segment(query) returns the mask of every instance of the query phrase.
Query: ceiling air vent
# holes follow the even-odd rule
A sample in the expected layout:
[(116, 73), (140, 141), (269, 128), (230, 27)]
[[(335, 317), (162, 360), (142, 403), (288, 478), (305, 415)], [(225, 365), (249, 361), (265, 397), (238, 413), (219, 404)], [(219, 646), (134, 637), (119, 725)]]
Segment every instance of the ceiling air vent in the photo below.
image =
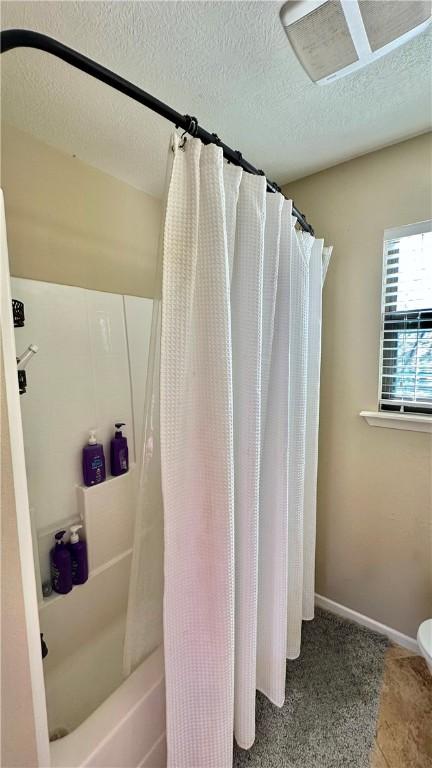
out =
[(328, 83), (365, 66), (420, 33), (431, 20), (431, 2), (416, 0), (289, 0), (282, 8), (280, 16), (287, 36), (300, 62), (311, 79), (319, 84)]

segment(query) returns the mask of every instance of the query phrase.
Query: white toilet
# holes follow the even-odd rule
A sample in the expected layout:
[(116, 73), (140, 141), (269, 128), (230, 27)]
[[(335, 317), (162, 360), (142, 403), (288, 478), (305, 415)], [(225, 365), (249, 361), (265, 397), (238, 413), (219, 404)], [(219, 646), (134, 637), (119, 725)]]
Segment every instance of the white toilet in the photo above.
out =
[(419, 648), (425, 659), (430, 672), (432, 675), (432, 619), (428, 619), (420, 625), (417, 636), (417, 640)]

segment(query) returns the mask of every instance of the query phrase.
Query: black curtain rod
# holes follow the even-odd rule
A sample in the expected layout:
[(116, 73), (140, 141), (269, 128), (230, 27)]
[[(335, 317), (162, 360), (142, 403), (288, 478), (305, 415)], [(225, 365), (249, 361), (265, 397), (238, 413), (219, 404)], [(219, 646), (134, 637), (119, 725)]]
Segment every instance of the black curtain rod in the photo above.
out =
[[(48, 36), (29, 30), (12, 29), (0, 32), (0, 47), (1, 53), (17, 48), (23, 47), (32, 48), (44, 51), (57, 57), (74, 67), (101, 81), (154, 111), (191, 135), (198, 138), (205, 144), (213, 143), (222, 148), (224, 157), (230, 162), (253, 174), (264, 175), (264, 171), (257, 169), (246, 160), (239, 151), (232, 149), (221, 141), (216, 134), (210, 133), (199, 125), (197, 119), (188, 115), (182, 115), (161, 101), (120, 76), (87, 57)], [(293, 205), (293, 213), (302, 229), (314, 236), (314, 230), (300, 211)], [(281, 191), (280, 187), (275, 183), (267, 180), (267, 189), (272, 192)]]

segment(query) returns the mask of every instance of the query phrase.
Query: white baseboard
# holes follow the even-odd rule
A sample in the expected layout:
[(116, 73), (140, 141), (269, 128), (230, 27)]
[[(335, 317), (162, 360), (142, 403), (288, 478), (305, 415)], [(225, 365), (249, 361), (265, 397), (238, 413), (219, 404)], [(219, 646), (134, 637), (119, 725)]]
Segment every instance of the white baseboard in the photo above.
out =
[(414, 652), (419, 654), (419, 649), (416, 640), (400, 632), (377, 621), (316, 593), (315, 596), (315, 604), (319, 607), (330, 612), (359, 624), (387, 637), (393, 642)]

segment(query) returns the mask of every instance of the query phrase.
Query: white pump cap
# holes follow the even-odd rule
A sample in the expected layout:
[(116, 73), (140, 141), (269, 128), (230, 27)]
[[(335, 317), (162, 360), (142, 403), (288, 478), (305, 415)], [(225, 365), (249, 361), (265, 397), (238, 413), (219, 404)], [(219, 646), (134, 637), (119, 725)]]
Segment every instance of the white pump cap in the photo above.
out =
[(91, 430), (90, 429), (89, 434), (88, 444), (93, 445), (97, 443), (96, 434), (96, 430)]
[(79, 540), (78, 530), (80, 530), (83, 526), (79, 524), (80, 525), (74, 525), (70, 527), (71, 536), (70, 537), (70, 543), (77, 543)]

